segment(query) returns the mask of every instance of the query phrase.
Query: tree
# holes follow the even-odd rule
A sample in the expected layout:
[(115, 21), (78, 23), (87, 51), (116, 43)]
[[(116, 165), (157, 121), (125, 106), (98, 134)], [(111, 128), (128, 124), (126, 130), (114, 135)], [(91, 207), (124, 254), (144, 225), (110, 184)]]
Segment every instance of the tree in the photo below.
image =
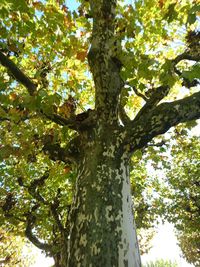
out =
[(178, 237), (179, 245), (182, 251), (184, 256), (187, 261), (195, 266), (199, 266), (199, 259), (200, 247), (199, 240), (200, 234), (199, 236), (199, 231), (190, 232), (186, 232), (186, 230), (182, 231), (179, 231), (177, 237)]
[(151, 262), (146, 264), (145, 267), (163, 267), (161, 266), (166, 267), (176, 267), (178, 266), (176, 262), (167, 261), (163, 260), (158, 260), (155, 262)]
[(166, 219), (174, 224), (179, 244), (185, 258), (195, 266), (199, 266), (199, 257), (200, 247), (199, 238), (200, 232), (198, 226), (200, 222), (199, 216), (200, 212), (200, 204), (199, 200), (200, 194), (199, 183), (200, 185), (199, 172), (200, 167), (199, 160), (200, 150), (199, 137), (195, 136), (188, 138), (185, 131), (185, 137), (184, 139), (180, 137), (180, 131), (177, 131), (176, 143), (171, 148), (171, 156), (173, 156), (173, 162), (169, 164), (170, 168), (166, 173), (165, 183), (161, 188), (160, 192), (164, 201), (160, 206), (165, 210), (164, 215)]
[[(195, 30), (196, 18), (199, 8), (196, 1), (175, 2), (171, 1), (135, 1), (133, 6), (114, 0), (80, 1), (77, 11), (70, 11), (63, 1), (19, 1), (11, 0), (2, 2), (0, 13), (2, 17), (1, 28), (2, 33), (0, 59), (2, 65), (0, 102), (1, 129), (1, 155), (2, 191), (4, 195), (2, 209), (4, 216), (3, 221), (12, 224), (23, 223), (26, 235), (31, 242), (54, 257), (56, 266), (141, 266), (135, 225), (132, 213), (132, 198), (130, 189), (129, 172), (133, 153), (149, 145), (153, 138), (164, 133), (177, 124), (200, 118), (200, 93), (192, 91), (198, 86), (199, 72), (199, 32)], [(181, 100), (179, 94), (181, 86), (188, 89)], [(176, 40), (181, 42), (182, 46), (176, 47)], [(72, 193), (74, 197), (71, 204)]]
[(0, 266), (4, 266), (8, 267), (17, 266), (21, 267), (26, 266), (31, 266), (31, 264), (33, 260), (34, 259), (29, 256), (31, 255), (27, 256), (23, 255), (23, 249), (25, 246), (25, 238), (18, 236), (16, 236), (11, 233), (7, 233), (4, 229), (0, 229), (0, 256), (1, 254), (0, 261)]

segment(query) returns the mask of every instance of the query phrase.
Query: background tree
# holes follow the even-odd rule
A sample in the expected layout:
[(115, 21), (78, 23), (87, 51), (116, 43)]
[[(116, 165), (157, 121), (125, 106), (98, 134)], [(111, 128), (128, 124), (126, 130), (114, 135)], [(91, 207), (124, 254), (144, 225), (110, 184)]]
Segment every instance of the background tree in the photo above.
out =
[[(0, 86), (1, 156), (1, 180), (3, 200), (2, 207), (2, 223), (17, 226), (20, 222), (24, 227), (26, 235), (32, 243), (54, 257), (56, 266), (108, 266), (141, 266), (134, 222), (132, 215), (132, 197), (130, 193), (129, 172), (137, 173), (132, 156), (134, 152), (140, 157), (138, 150), (150, 145), (152, 139), (162, 134), (175, 125), (200, 118), (200, 99), (198, 90), (199, 68), (199, 32), (197, 32), (199, 7), (195, 1), (173, 2), (175, 1), (135, 1), (134, 5), (128, 5), (123, 1), (80, 1), (76, 11), (71, 11), (64, 1), (10, 1), (1, 2), (1, 50), (0, 55), (1, 69)], [(139, 183), (136, 175), (132, 183), (136, 197), (146, 183), (143, 178)], [(142, 218), (140, 212), (148, 209), (145, 197), (139, 194), (143, 207), (137, 215)]]
[(168, 261), (164, 260), (158, 260), (154, 262), (147, 263), (144, 267), (178, 267), (177, 263), (175, 262)]
[(27, 245), (28, 249), (28, 244), (26, 242), (25, 238), (16, 235), (12, 233), (10, 233), (1, 228), (0, 231), (0, 256), (1, 254), (0, 261), (0, 266), (4, 267), (4, 266), (8, 267), (17, 266), (21, 267), (26, 266), (28, 267), (32, 265), (34, 259), (33, 255), (29, 254), (30, 255), (24, 255), (23, 251), (25, 250), (25, 245)]
[[(200, 232), (198, 226), (200, 222), (200, 201), (199, 203), (200, 195), (200, 189), (199, 185), (200, 181), (199, 173), (200, 169), (200, 162), (199, 158), (200, 152), (199, 137), (195, 136), (189, 137), (184, 129), (185, 138), (179, 134), (182, 130), (178, 127), (175, 136), (175, 141), (171, 148), (171, 152), (168, 160), (168, 169), (166, 172), (166, 177), (164, 182), (161, 186), (159, 192), (159, 206), (162, 210), (161, 212), (167, 220), (173, 223), (175, 227), (178, 240), (183, 253), (188, 262), (193, 263), (195, 267), (199, 265), (199, 255), (200, 247), (199, 238)], [(173, 162), (170, 158), (173, 157)]]

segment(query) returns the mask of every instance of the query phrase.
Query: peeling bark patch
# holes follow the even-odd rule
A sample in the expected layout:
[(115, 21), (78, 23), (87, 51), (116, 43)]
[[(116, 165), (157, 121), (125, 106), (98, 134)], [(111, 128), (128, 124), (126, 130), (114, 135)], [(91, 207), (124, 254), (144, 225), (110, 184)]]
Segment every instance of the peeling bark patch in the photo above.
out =
[[(128, 166), (124, 163), (121, 164), (121, 169), (123, 178), (122, 199), (122, 222), (121, 226), (122, 230), (121, 242), (121, 246), (119, 246), (119, 261), (118, 266), (122, 267), (126, 266), (131, 267), (140, 267), (141, 265), (139, 250), (137, 243), (136, 229), (134, 224), (134, 220), (132, 212), (131, 193), (130, 188), (129, 173)], [(124, 265), (125, 263), (126, 261), (126, 265)]]

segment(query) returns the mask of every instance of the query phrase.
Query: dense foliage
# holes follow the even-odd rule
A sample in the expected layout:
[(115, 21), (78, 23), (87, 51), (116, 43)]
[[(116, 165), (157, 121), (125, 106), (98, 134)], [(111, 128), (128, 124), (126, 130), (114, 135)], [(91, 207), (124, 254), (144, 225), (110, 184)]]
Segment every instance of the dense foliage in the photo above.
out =
[(194, 264), (194, 266), (198, 266), (200, 262), (199, 261), (200, 244), (199, 239), (200, 233), (198, 225), (200, 224), (200, 175), (199, 177), (200, 169), (200, 148), (199, 137), (185, 138), (184, 139), (179, 136), (176, 140), (177, 144), (172, 147), (171, 153), (174, 159), (170, 169), (167, 173), (167, 186), (163, 188), (162, 194), (166, 200), (164, 204), (166, 209), (166, 217), (174, 224), (177, 231), (177, 235), (180, 246), (187, 261)]
[[(31, 266), (33, 264), (34, 258), (32, 254), (31, 255), (30, 246), (25, 242), (25, 238), (19, 236), (18, 233), (16, 234), (7, 231), (1, 228), (0, 231), (0, 266), (4, 267), (11, 267), (15, 266), (22, 267), (26, 266), (27, 267)], [(25, 247), (28, 253), (24, 254), (25, 250)]]

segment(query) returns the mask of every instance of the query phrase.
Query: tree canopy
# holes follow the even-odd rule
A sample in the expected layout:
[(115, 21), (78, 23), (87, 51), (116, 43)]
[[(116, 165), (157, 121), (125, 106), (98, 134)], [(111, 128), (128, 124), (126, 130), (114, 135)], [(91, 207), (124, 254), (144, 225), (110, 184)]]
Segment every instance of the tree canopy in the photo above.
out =
[[(183, 135), (174, 135), (175, 143), (173, 147), (162, 133), (182, 122), (179, 130), (189, 129), (196, 125), (195, 119), (200, 118), (200, 95), (199, 90), (200, 68), (200, 48), (199, 17), (200, 7), (197, 1), (185, 0), (181, 1), (167, 0), (136, 0), (131, 4), (125, 1), (85, 1), (45, 0), (41, 1), (27, 0), (2, 0), (0, 4), (0, 64), (0, 190), (2, 197), (0, 223), (10, 229), (18, 229), (18, 234), (24, 233), (32, 243), (56, 259), (63, 246), (63, 236), (69, 236), (69, 215), (76, 186), (78, 172), (77, 161), (80, 157), (78, 146), (84, 139), (89, 128), (94, 128), (100, 122), (112, 121), (113, 125), (117, 122), (119, 129), (116, 130), (130, 154), (134, 152), (130, 166), (132, 189), (135, 205), (135, 215), (138, 228), (148, 229), (152, 227), (154, 220), (160, 213), (176, 224), (179, 234), (181, 246), (186, 251), (182, 235), (197, 235), (197, 225), (199, 218), (199, 184), (198, 137), (185, 142), (181, 139)], [(146, 164), (151, 161), (158, 167), (162, 163), (164, 167), (171, 167), (167, 174), (166, 183), (162, 186), (153, 179), (148, 179), (148, 169)], [(162, 208), (165, 204), (155, 198), (155, 189), (161, 197), (171, 199), (165, 212)], [(172, 164), (166, 161), (165, 152), (171, 146)], [(102, 86), (109, 89), (101, 90)], [(176, 216), (172, 213), (176, 209)]]
[[(0, 260), (0, 264), (2, 267), (6, 266), (7, 267), (17, 266), (21, 267), (26, 266), (30, 266), (33, 262), (34, 258), (30, 251), (28, 250), (28, 245), (24, 237), (20, 237), (18, 233), (16, 235), (12, 232), (9, 233), (7, 230), (1, 228), (0, 231), (0, 256), (1, 254)], [(28, 256), (23, 253), (25, 250), (25, 245), (27, 249), (27, 253), (29, 251)]]

